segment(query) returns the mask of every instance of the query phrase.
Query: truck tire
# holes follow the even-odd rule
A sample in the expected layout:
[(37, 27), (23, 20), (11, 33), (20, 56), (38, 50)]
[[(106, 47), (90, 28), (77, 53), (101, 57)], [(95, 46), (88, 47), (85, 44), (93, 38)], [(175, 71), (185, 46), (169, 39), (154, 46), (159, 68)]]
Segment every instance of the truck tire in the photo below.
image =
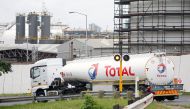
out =
[[(36, 93), (36, 97), (44, 97), (45, 95), (44, 91), (42, 90), (38, 90)], [(37, 102), (48, 102), (48, 100), (37, 100)]]
[(172, 100), (170, 101), (175, 100), (175, 96), (169, 96), (165, 98), (168, 100)]
[(129, 91), (135, 92), (135, 87), (130, 87), (126, 90)]
[(139, 86), (139, 91), (145, 92), (146, 91), (146, 87), (144, 86)]
[(165, 97), (155, 97), (154, 99), (159, 102), (166, 100), (165, 99)]

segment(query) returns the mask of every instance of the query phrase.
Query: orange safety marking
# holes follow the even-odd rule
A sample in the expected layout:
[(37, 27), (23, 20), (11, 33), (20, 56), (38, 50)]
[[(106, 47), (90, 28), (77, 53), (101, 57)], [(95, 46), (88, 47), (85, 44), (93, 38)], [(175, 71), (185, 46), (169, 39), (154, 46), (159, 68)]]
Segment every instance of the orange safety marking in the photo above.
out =
[(178, 95), (178, 91), (176, 90), (166, 90), (162, 91), (157, 91), (156, 90), (155, 95), (160, 95), (169, 94), (167, 95), (172, 94)]

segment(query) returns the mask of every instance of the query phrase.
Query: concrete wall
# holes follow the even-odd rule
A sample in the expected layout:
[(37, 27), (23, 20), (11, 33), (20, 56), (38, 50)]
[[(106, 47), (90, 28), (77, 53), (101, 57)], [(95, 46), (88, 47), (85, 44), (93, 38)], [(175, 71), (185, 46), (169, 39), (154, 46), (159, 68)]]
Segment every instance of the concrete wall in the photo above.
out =
[(170, 56), (170, 57), (173, 61), (175, 65), (175, 72), (177, 77), (181, 78), (182, 82), (183, 85), (184, 83), (184, 91), (189, 92), (190, 92), (190, 81), (189, 77), (190, 73), (190, 66), (189, 68), (190, 62), (190, 55), (182, 55), (184, 56), (179, 57), (181, 56)]
[(31, 92), (31, 88), (30, 71), (29, 72), (31, 65), (12, 65), (12, 72), (8, 73), (9, 74), (5, 74), (1, 76), (0, 77), (0, 94), (10, 94), (25, 93), (29, 93)]
[(106, 83), (102, 82), (100, 83), (93, 83), (92, 86), (92, 90), (95, 91), (111, 91), (115, 90), (113, 86), (113, 83), (109, 82), (111, 83), (105, 82)]

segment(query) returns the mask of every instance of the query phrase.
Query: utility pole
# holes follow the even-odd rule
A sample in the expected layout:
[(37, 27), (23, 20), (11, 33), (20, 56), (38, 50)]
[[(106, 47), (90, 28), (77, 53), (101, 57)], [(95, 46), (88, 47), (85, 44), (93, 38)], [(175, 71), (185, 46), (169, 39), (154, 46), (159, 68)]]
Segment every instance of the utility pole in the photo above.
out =
[(82, 13), (78, 12), (69, 12), (69, 14), (73, 14), (74, 13), (85, 16), (86, 25), (85, 23), (86, 27), (86, 36), (85, 43), (85, 47), (86, 51), (85, 49), (86, 53), (86, 57), (88, 57), (88, 50), (87, 46), (88, 34), (88, 27), (87, 29), (88, 21), (87, 23), (88, 19), (88, 18), (87, 14)]
[[(119, 53), (121, 57), (120, 62), (120, 71), (119, 69), (120, 73), (120, 79), (119, 84), (120, 94), (123, 90), (123, 86), (122, 73), (122, 61), (123, 55), (122, 57), (123, 53), (122, 55), (122, 47), (123, 49), (122, 45), (123, 47), (122, 34), (121, 30), (122, 28), (122, 19), (119, 19), (119, 25), (120, 23), (119, 28)], [(122, 10), (121, 12), (122, 6), (123, 5), (119, 5), (119, 16), (123, 15), (122, 14)]]
[(119, 87), (120, 94), (123, 90), (123, 86), (122, 73), (122, 59), (123, 61), (122, 56), (122, 44), (123, 44), (121, 39), (119, 37), (119, 53), (121, 57), (120, 60), (120, 67), (119, 72), (120, 76)]

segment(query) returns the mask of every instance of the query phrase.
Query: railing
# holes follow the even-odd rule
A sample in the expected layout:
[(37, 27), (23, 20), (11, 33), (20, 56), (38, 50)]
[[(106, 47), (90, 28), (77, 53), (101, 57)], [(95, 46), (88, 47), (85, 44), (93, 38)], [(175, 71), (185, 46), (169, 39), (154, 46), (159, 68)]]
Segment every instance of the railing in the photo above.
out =
[[(67, 95), (51, 96), (47, 96), (33, 97), (29, 96), (21, 97), (8, 97), (0, 98), (0, 103), (14, 102), (25, 101), (29, 101), (34, 102), (36, 101), (43, 102), (51, 100), (60, 100), (67, 99), (82, 98), (84, 94), (91, 94), (92, 96), (105, 97), (116, 97), (114, 96), (120, 97), (120, 96), (128, 98), (130, 101), (130, 97), (129, 99), (128, 96), (133, 97), (132, 94), (133, 96), (132, 92), (131, 94), (124, 93), (126, 92), (120, 94), (119, 92), (107, 91), (99, 91), (95, 92), (91, 91), (85, 91), (80, 94), (72, 95)], [(145, 97), (142, 97), (142, 99), (137, 99), (131, 102), (133, 104), (129, 104), (129, 100), (128, 103), (129, 105), (124, 107), (124, 109), (143, 109), (149, 105), (153, 100), (153, 94), (151, 94)]]
[(11, 102), (25, 101), (31, 101), (33, 98), (30, 96), (25, 96), (21, 97), (19, 96), (17, 97), (1, 97), (0, 99), (0, 103)]
[(120, 97), (120, 96), (128, 98), (127, 97), (127, 93), (125, 92), (121, 93), (121, 94), (117, 91), (84, 91), (79, 94), (68, 95), (64, 95), (48, 96), (38, 96), (40, 97), (33, 96), (32, 98), (32, 96), (16, 97), (1, 97), (0, 99), (0, 103), (11, 102), (27, 101), (33, 101), (33, 102), (37, 101), (41, 101), (56, 100), (66, 99), (81, 98), (86, 94), (89, 94), (93, 96), (104, 97), (113, 97), (115, 96)]
[(149, 94), (149, 95), (139, 100), (138, 100), (135, 102), (123, 108), (126, 109), (143, 109), (147, 107), (151, 102), (152, 104), (153, 98), (153, 94)]

